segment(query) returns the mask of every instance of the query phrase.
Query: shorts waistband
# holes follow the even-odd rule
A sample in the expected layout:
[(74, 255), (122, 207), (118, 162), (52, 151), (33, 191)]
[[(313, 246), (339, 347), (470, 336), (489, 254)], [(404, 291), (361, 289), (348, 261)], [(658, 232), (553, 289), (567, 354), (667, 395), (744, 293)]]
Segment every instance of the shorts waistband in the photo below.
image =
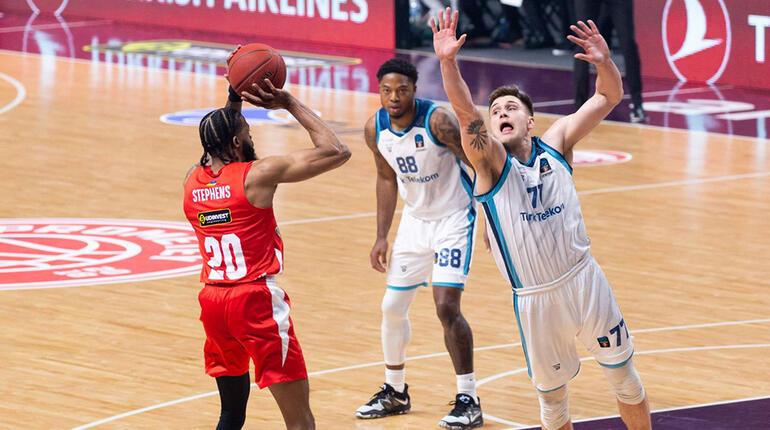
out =
[(588, 251), (569, 271), (552, 281), (544, 284), (529, 286), (513, 290), (515, 295), (522, 296), (536, 294), (552, 290), (560, 287), (573, 277), (593, 259), (592, 255)]
[(240, 282), (232, 283), (204, 283), (204, 287), (229, 288), (233, 288), (242, 286), (257, 285), (267, 285), (268, 280), (273, 281), (275, 280), (275, 276), (271, 275), (272, 276), (266, 276), (252, 280)]

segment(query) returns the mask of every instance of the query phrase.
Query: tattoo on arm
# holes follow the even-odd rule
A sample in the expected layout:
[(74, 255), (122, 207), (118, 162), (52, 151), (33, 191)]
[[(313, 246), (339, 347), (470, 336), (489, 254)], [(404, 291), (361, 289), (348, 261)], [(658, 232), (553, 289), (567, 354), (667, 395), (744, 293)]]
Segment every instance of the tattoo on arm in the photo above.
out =
[(466, 130), (468, 134), (473, 136), (473, 140), (471, 141), (471, 145), (474, 149), (479, 151), (483, 150), (487, 143), (487, 131), (485, 127), (483, 119), (476, 119), (469, 124)]
[(460, 142), (460, 132), (458, 122), (451, 116), (446, 114), (438, 117), (437, 130), (437, 136), (440, 142), (446, 145), (459, 146)]

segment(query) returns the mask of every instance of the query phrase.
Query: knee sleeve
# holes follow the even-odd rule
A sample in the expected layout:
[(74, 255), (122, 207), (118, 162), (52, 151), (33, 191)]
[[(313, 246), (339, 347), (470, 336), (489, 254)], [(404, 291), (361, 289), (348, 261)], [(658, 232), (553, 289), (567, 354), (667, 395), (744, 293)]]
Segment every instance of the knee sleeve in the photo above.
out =
[(614, 391), (619, 401), (626, 404), (633, 405), (641, 403), (645, 397), (645, 392), (639, 375), (635, 368), (632, 360), (629, 360), (625, 365), (619, 368), (603, 368), (604, 372)]
[(408, 315), (408, 309), (416, 294), (417, 290), (399, 291), (387, 289), (383, 298), (382, 307), (382, 316), (381, 337), (385, 363), (389, 365), (399, 365), (404, 363), (406, 347), (410, 341), (411, 335), (411, 330)]
[(568, 396), (566, 385), (553, 391), (547, 392), (538, 391), (538, 398), (540, 405), (541, 420), (544, 430), (554, 430), (558, 429), (564, 425), (570, 420), (568, 404)]

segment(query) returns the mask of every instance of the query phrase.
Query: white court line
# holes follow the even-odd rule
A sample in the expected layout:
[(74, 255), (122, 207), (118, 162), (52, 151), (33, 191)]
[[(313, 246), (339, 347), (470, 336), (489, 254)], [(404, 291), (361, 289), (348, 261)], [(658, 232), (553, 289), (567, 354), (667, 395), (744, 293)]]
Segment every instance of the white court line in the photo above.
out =
[[(743, 174), (731, 175), (663, 182), (615, 187), (602, 188), (589, 190), (579, 191), (577, 195), (588, 195), (614, 193), (641, 190), (701, 184), (719, 182), (724, 182), (737, 180), (761, 178), (770, 176), (770, 172), (755, 172)], [(278, 223), (279, 227), (287, 225), (294, 225), (307, 224), (331, 221), (345, 220), (372, 217), (376, 216), (376, 212), (361, 212), (346, 215), (312, 218), (292, 220)], [(401, 209), (395, 212), (400, 213)]]
[[(146, 412), (204, 398), (218, 395), (218, 391), (212, 391), (129, 411), (76, 427), (70, 430), (83, 430)], [(760, 323), (770, 322), (770, 318), (765, 319), (759, 319), (735, 321), (730, 321), (652, 328), (636, 330), (632, 330), (633, 334), (653, 332), (685, 330)], [(309, 377), (351, 370), (385, 365), (383, 361), (372, 362), (318, 371), (308, 373)], [(501, 349), (520, 346), (520, 342), (487, 346), (474, 348), (474, 352)], [(448, 356), (448, 352), (443, 352), (407, 357), (406, 361), (414, 361), (437, 357)], [(490, 415), (490, 420), (499, 419), (501, 424), (510, 425), (521, 425), (512, 421), (507, 421)], [(257, 385), (251, 383), (252, 388)], [(513, 372), (522, 371), (519, 369)]]
[[(770, 396), (760, 396), (756, 397), (752, 397), (715, 402), (674, 407), (651, 410), (653, 414), (658, 413), (683, 410), (700, 408), (703, 407), (715, 406), (738, 403), (753, 401), (758, 400), (770, 399)], [(586, 418), (574, 421), (573, 423), (589, 422), (613, 418), (621, 418), (618, 414), (598, 417)], [(526, 430), (530, 429), (534, 430), (539, 428), (539, 426), (531, 426), (524, 429), (517, 429), (520, 430)], [(505, 430), (511, 430), (510, 428)]]
[[(33, 25), (28, 27), (24, 26), (8, 27), (0, 27), (0, 34), (7, 33), (22, 32), (28, 30), (50, 30), (62, 28), (62, 23), (52, 23), (50, 24), (45, 24)], [(92, 21), (78, 21), (66, 24), (70, 28), (84, 27), (111, 24), (112, 20), (94, 20)]]
[[(713, 89), (710, 87), (702, 87), (698, 88), (692, 88), (678, 91), (670, 90), (666, 90), (647, 92), (642, 93), (642, 97), (651, 97), (666, 96), (674, 94), (688, 94), (705, 92), (709, 92)], [(556, 106), (570, 105), (574, 104), (574, 99), (564, 99), (562, 100), (557, 100), (541, 102), (537, 102), (533, 104), (533, 107), (538, 108)], [(726, 90), (734, 88), (734, 86), (728, 85), (724, 86), (718, 86), (717, 89)], [(625, 94), (622, 99), (630, 99), (631, 97), (629, 94)]]
[(686, 185), (697, 185), (715, 182), (722, 182), (745, 179), (760, 178), (770, 176), (770, 172), (754, 172), (752, 173), (722, 176), (673, 181), (645, 184), (595, 189), (578, 192), (579, 195), (588, 195), (631, 191), (660, 188), (671, 187)]
[[(770, 342), (763, 344), (748, 344), (726, 345), (718, 345), (694, 347), (659, 349), (658, 350), (640, 351), (634, 353), (635, 356), (684, 352), (707, 351), (717, 350), (738, 349), (745, 349), (766, 348), (770, 347)], [(527, 371), (526, 367), (505, 372), (485, 378), (481, 380), (477, 381), (477, 388), (490, 382)], [(512, 427), (505, 430), (519, 430), (536, 428), (537, 424), (531, 425), (521, 425)], [(495, 421), (500, 418), (493, 416), (489, 416), (489, 420), (509, 425), (507, 420)], [(589, 361), (595, 359), (592, 357), (585, 357), (580, 359), (581, 362)], [(483, 417), (487, 418), (486, 412)]]
[(16, 88), (17, 94), (15, 98), (10, 102), (6, 105), (0, 108), (0, 114), (7, 112), (19, 105), (26, 97), (26, 90), (24, 86), (19, 81), (12, 77), (4, 73), (0, 72), (0, 77), (8, 82)]

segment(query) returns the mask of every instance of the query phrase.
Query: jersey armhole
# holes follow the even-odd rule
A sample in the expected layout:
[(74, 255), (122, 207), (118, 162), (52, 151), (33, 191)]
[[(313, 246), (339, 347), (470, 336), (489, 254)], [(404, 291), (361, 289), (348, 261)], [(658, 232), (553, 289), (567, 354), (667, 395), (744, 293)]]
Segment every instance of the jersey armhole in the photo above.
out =
[(425, 121), (424, 126), (426, 133), (431, 141), (431, 142), (440, 147), (446, 147), (446, 145), (442, 143), (433, 135), (430, 124), (430, 120), (434, 111), (439, 107), (435, 104), (432, 104), (428, 109), (426, 113), (426, 117)]
[[(484, 203), (492, 199), (502, 187), (506, 180), (509, 173), (511, 169), (512, 163), (510, 155), (506, 155), (506, 160), (503, 169), (497, 182), (493, 188), (489, 191), (483, 194), (474, 196), (478, 202)], [(475, 192), (475, 179), (474, 177), (473, 188)]]

